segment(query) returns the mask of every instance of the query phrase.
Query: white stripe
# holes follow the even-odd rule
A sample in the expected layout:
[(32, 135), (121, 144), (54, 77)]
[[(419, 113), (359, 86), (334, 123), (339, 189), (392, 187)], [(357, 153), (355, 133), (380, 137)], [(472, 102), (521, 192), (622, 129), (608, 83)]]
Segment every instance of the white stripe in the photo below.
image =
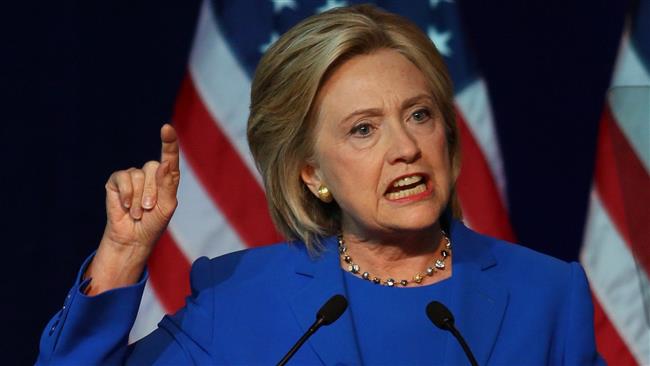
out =
[(610, 90), (609, 95), (609, 101), (612, 114), (635, 153), (644, 166), (647, 172), (650, 172), (650, 85), (645, 87), (615, 87)]
[(157, 324), (165, 314), (165, 312), (162, 306), (159, 302), (152, 289), (149, 281), (147, 281), (136, 319), (129, 336), (129, 343), (133, 343), (147, 335), (157, 328)]
[(648, 276), (635, 261), (629, 249), (612, 223), (611, 219), (605, 210), (597, 193), (592, 189), (584, 241), (580, 257), (595, 295), (599, 300), (604, 310), (639, 364), (646, 365), (650, 363), (650, 298), (643, 298), (643, 293), (647, 295), (650, 291), (648, 284)]
[(249, 78), (234, 56), (220, 30), (209, 1), (204, 1), (200, 13), (195, 37), (189, 62), (190, 75), (198, 92), (205, 106), (216, 121), (219, 127), (229, 139), (257, 181), (261, 184), (261, 179), (255, 165), (247, 143), (246, 133), (247, 119), (249, 114), (250, 94), (250, 82)]
[(644, 67), (638, 54), (628, 39), (630, 35), (626, 33), (623, 37), (610, 92), (608, 98), (612, 112), (627, 139), (644, 165), (646, 170), (650, 172), (650, 74)]
[(184, 158), (181, 150), (180, 163), (181, 178), (178, 193), (179, 204), (169, 225), (170, 230), (179, 248), (191, 262), (201, 256), (215, 257), (230, 252), (246, 248), (243, 241), (239, 238), (198, 180), (191, 167)]
[(650, 71), (645, 69), (642, 63), (639, 55), (631, 43), (629, 37), (629, 33), (627, 32), (622, 36), (621, 44), (618, 56), (611, 86), (613, 87), (620, 86), (646, 86), (650, 85)]
[(502, 201), (507, 208), (507, 202), (505, 176), (503, 170), (503, 165), (488, 95), (486, 86), (482, 79), (479, 79), (468, 86), (455, 96), (455, 101), (459, 108), (488, 164)]

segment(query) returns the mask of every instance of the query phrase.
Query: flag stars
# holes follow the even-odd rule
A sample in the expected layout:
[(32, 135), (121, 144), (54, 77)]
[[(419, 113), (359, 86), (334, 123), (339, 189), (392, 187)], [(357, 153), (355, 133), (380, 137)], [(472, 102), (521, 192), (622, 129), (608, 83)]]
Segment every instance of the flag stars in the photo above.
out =
[(327, 0), (325, 4), (321, 6), (316, 8), (317, 13), (321, 13), (329, 10), (334, 8), (347, 6), (347, 1), (337, 0)]
[(297, 4), (295, 0), (271, 0), (273, 4), (273, 9), (274, 13), (280, 13), (284, 8), (288, 8), (292, 10), (296, 10), (297, 6)]
[(260, 45), (259, 49), (260, 53), (265, 53), (279, 38), (279, 34), (275, 31), (271, 33), (269, 41), (261, 45)]
[(453, 3), (453, 0), (429, 0), (429, 3), (430, 7), (434, 9), (437, 8), (440, 3), (444, 3), (442, 2), (449, 3)]
[(430, 25), (428, 28), (427, 33), (430, 39), (431, 39), (438, 50), (442, 55), (447, 57), (451, 57), (452, 51), (449, 45), (449, 41), (452, 35), (450, 31), (439, 32), (434, 26)]

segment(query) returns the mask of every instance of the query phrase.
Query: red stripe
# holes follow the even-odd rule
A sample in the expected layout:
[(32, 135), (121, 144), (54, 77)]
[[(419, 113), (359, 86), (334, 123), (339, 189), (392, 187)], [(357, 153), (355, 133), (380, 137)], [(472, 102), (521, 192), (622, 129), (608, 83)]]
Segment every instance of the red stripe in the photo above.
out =
[(513, 242), (515, 241), (515, 236), (511, 226), (507, 211), (501, 199), (490, 169), (484, 156), (473, 135), (463, 117), (461, 111), (457, 109), (457, 122), (460, 135), (462, 158), (462, 165), (456, 185), (463, 213), (474, 230), (490, 236)]
[(268, 212), (265, 196), (263, 191), (229, 140), (205, 107), (188, 74), (182, 84), (175, 108), (174, 121), (182, 150), (198, 179), (233, 228), (248, 246), (258, 246), (283, 240), (277, 232)]
[(606, 210), (636, 259), (649, 274), (650, 270), (650, 177), (623, 133), (614, 119), (608, 106), (606, 106), (601, 119), (595, 169), (595, 179), (596, 189)]
[(190, 264), (183, 254), (178, 248), (169, 231), (165, 231), (159, 240), (153, 252), (148, 261), (148, 266), (150, 277), (150, 282), (155, 293), (167, 313), (172, 313), (181, 308), (184, 304), (184, 297), (190, 294), (189, 278)]
[(637, 362), (630, 352), (627, 346), (622, 340), (617, 330), (613, 325), (602, 308), (597, 298), (593, 296), (594, 310), (594, 325), (597, 349), (599, 353), (609, 365), (637, 365)]

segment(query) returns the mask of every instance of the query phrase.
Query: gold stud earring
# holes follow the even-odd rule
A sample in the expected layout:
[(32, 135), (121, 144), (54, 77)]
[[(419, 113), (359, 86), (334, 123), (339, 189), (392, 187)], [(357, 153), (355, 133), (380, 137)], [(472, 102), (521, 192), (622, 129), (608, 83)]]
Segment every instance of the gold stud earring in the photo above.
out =
[(333, 198), (331, 193), (327, 187), (323, 185), (321, 185), (318, 189), (318, 196), (320, 200), (326, 203), (328, 203), (332, 202)]

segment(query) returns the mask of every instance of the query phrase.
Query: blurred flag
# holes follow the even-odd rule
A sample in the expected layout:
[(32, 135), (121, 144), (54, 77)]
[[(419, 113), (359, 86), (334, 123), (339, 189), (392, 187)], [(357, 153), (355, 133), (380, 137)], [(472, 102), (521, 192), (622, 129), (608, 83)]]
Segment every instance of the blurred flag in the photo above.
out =
[(650, 170), (650, 1), (639, 1), (634, 13), (624, 34), (614, 73), (610, 92), (600, 121), (595, 168), (583, 246), (581, 252), (581, 261), (588, 275), (594, 296), (596, 308), (596, 334), (599, 351), (611, 365), (650, 365), (650, 355)]
[[(173, 119), (180, 140), (182, 177), (178, 195), (179, 206), (170, 224), (149, 261), (150, 276), (131, 337), (132, 342), (149, 333), (166, 312), (172, 312), (182, 306), (185, 295), (189, 293), (188, 274), (191, 262), (200, 256), (212, 257), (245, 248), (280, 241), (267, 211), (261, 181), (247, 146), (246, 133), (251, 78), (262, 54), (280, 35), (305, 17), (336, 7), (353, 4), (357, 1), (320, 0), (304, 1), (291, 0), (229, 1), (204, 1), (200, 14), (186, 77), (180, 90)], [(504, 197), (505, 185), (500, 154), (485, 84), (476, 69), (465, 45), (457, 8), (450, 0), (415, 1), (375, 1), (377, 5), (387, 10), (404, 15), (415, 22), (429, 35), (445, 58), (455, 85), (455, 98), (462, 144), (463, 167), (457, 185), (466, 222), (478, 231), (512, 241), (514, 237), (509, 221)]]

